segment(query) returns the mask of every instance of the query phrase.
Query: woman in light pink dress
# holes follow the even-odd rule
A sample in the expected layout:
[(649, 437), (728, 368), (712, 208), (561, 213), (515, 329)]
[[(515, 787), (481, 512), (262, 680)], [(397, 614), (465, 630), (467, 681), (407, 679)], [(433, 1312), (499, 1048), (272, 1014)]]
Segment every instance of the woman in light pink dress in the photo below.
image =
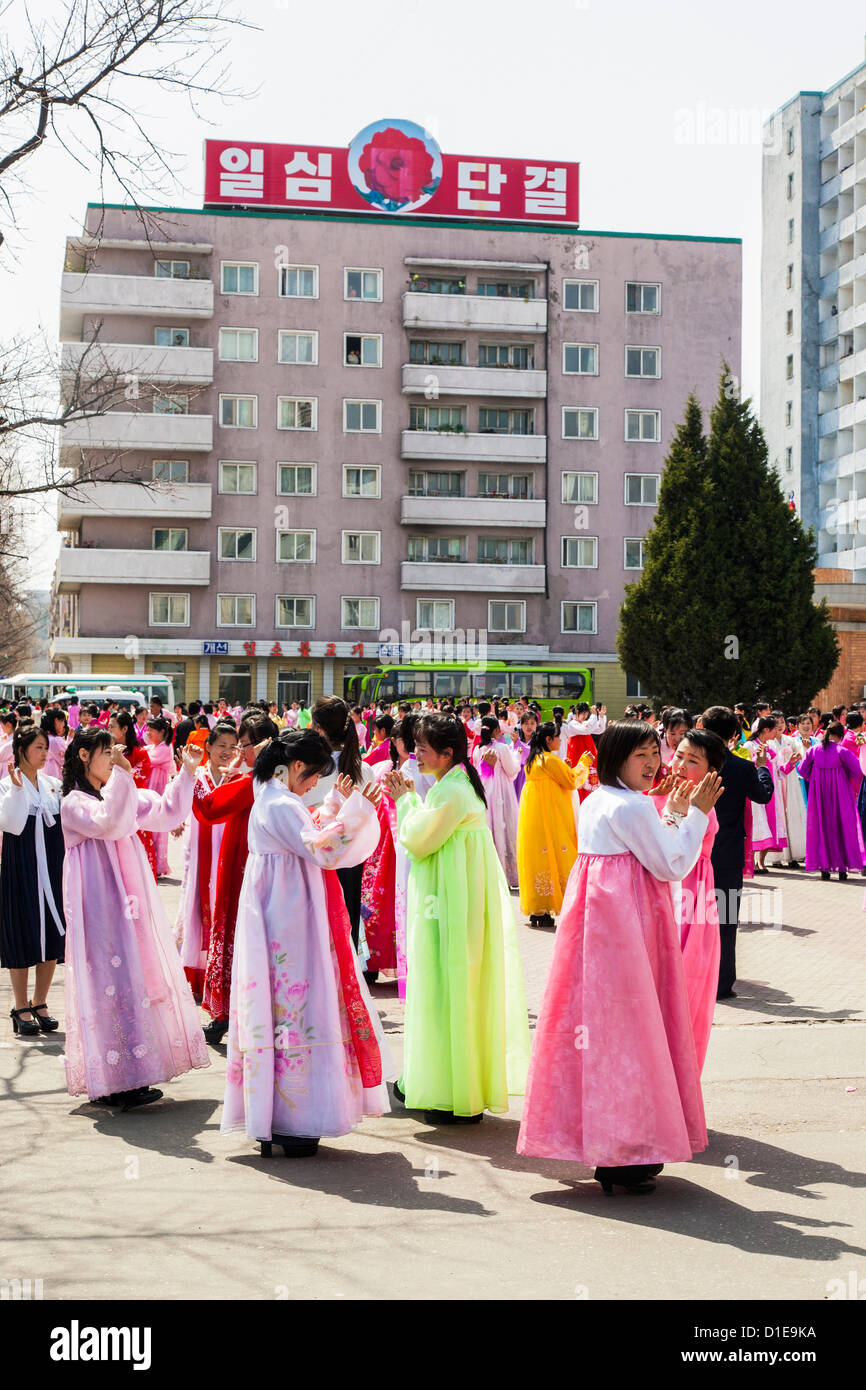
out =
[(774, 793), (770, 802), (765, 805), (752, 804), (752, 848), (756, 855), (755, 872), (768, 873), (765, 861), (767, 852), (784, 852), (787, 848), (787, 834), (785, 824), (781, 774), (782, 763), (773, 746), (776, 720), (771, 717), (760, 717), (752, 729), (752, 738), (746, 744), (753, 761), (759, 748), (764, 747), (767, 759), (766, 765), (773, 779)]
[[(174, 769), (174, 758), (170, 738), (171, 726), (168, 720), (163, 716), (148, 720), (147, 726), (146, 747), (151, 769), (147, 784), (148, 789), (161, 796), (167, 787)], [(167, 852), (168, 842), (168, 832), (162, 831), (154, 834), (153, 839), (157, 877), (167, 875), (170, 871)]]
[(489, 715), (482, 718), (478, 741), (473, 749), (471, 759), (480, 774), (487, 802), (487, 820), (509, 887), (516, 888), (519, 883), (517, 858), (518, 804), (514, 783), (522, 765), (519, 753), (506, 742), (498, 719)]
[(41, 727), (48, 739), (49, 751), (44, 770), (45, 775), (62, 780), (64, 759), (69, 733), (66, 715), (63, 711), (56, 709), (47, 709), (41, 717)]

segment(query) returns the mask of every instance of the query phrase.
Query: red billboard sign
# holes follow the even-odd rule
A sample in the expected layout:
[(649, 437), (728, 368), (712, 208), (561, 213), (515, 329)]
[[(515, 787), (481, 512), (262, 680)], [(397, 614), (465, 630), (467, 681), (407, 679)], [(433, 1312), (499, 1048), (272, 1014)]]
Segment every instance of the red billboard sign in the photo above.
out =
[(420, 214), (426, 217), (465, 218), (571, 225), (578, 224), (578, 164), (563, 161), (443, 155), (429, 131), (404, 120), (381, 120), (365, 128), (346, 149), (309, 143), (277, 144), (252, 141), (209, 140), (205, 142), (205, 205), (341, 211), (355, 213)]

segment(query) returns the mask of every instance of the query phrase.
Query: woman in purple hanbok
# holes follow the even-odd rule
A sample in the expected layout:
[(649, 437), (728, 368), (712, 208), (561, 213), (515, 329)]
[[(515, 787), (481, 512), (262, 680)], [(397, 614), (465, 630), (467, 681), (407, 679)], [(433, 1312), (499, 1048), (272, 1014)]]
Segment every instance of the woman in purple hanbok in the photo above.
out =
[(182, 968), (138, 830), (171, 830), (190, 814), (198, 749), (183, 749), (183, 774), (173, 779), (162, 796), (136, 786), (129, 763), (106, 730), (78, 729), (65, 755), (61, 818), (66, 848), (63, 870), (63, 901), (66, 926), (66, 1070), (69, 1095), (87, 1094), (92, 1100), (126, 1110), (162, 1098), (152, 1084), (210, 1064), (196, 1008)]
[(840, 882), (845, 880), (849, 869), (859, 870), (865, 865), (858, 820), (857, 799), (863, 775), (859, 759), (847, 749), (840, 747), (844, 732), (841, 723), (835, 722), (828, 726), (822, 746), (811, 748), (798, 766), (798, 773), (808, 785), (806, 848), (805, 867), (807, 871), (820, 871), (822, 879), (829, 880), (832, 871), (838, 871)]
[(489, 715), (482, 718), (478, 741), (472, 753), (472, 762), (480, 774), (487, 802), (487, 820), (509, 887), (516, 888), (519, 883), (517, 857), (518, 806), (513, 784), (521, 766), (519, 755), (506, 741), (498, 720)]

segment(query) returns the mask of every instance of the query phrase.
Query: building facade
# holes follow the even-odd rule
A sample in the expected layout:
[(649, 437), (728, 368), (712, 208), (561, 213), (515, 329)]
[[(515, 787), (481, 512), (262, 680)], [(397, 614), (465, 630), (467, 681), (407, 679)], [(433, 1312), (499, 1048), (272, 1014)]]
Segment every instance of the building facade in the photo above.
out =
[(692, 390), (707, 409), (716, 397), (723, 360), (740, 371), (741, 249), (738, 241), (389, 216), (209, 209), (161, 209), (157, 244), (119, 207), (89, 206), (83, 236), (69, 242), (61, 294), (62, 363), (68, 377), (100, 367), (122, 373), (129, 386), (121, 408), (64, 428), (60, 458), (73, 474), (90, 460), (111, 460), (112, 481), (86, 482), (58, 505), (63, 536), (54, 586), (51, 659), (72, 672), (171, 673), (179, 698), (312, 698), (379, 664), (380, 645), (418, 631), (485, 642), (488, 659), (573, 661), (592, 669), (595, 694), (616, 713), (632, 693), (614, 646), (624, 585), (638, 576), (665, 453)]

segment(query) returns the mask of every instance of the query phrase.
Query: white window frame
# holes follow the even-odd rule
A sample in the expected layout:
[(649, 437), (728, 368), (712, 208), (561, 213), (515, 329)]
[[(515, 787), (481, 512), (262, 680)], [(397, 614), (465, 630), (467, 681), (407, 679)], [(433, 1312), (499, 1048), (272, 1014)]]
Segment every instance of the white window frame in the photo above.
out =
[[(661, 345), (626, 344), (624, 351), (624, 376), (631, 380), (652, 380), (661, 379), (662, 373), (662, 354)], [(647, 351), (651, 351), (657, 354), (656, 361), (658, 370), (654, 374), (638, 373), (640, 374), (628, 373), (628, 351), (638, 351), (642, 354)]]
[[(316, 462), (300, 461), (285, 461), (276, 462), (276, 474), (275, 478), (276, 496), (281, 497), (292, 497), (302, 500), (317, 496), (317, 466)], [(280, 489), (281, 471), (283, 467), (297, 468), (302, 467), (312, 469), (312, 488), (311, 493), (285, 492)]]
[[(660, 485), (661, 475), (658, 473), (644, 473), (626, 472), (624, 475), (624, 504), (631, 507), (644, 506), (650, 506), (654, 507), (658, 505), (658, 493)], [(638, 478), (642, 480), (649, 479), (654, 479), (656, 482), (656, 502), (630, 502), (628, 498), (628, 480), (631, 478)], [(643, 491), (643, 485), (640, 490)]]
[[(562, 294), (562, 312), (599, 313), (600, 291), (600, 282), (596, 280), (580, 279), (572, 277), (563, 278), (562, 285), (563, 289)], [(579, 285), (585, 285), (590, 284), (595, 286), (595, 309), (577, 309), (566, 306), (565, 302), (566, 296), (566, 286), (574, 284)]]
[[(512, 633), (518, 634), (526, 632), (526, 601), (508, 597), (488, 600), (488, 612), (487, 627), (489, 632), (508, 634)], [(497, 603), (517, 605), (522, 611), (522, 619), (520, 625), (513, 627), (495, 627), (492, 618), (492, 607)]]
[[(317, 529), (308, 527), (283, 527), (275, 530), (275, 561), (280, 564), (312, 564), (316, 562), (317, 540)], [(280, 555), (280, 538), (284, 535), (297, 535), (299, 534), (309, 535), (311, 539), (311, 553), (310, 558), (305, 560), (287, 559)]]
[[(190, 627), (190, 597), (189, 593), (150, 592), (148, 596), (148, 606), (149, 626), (184, 627)], [(159, 622), (154, 619), (153, 610), (153, 599), (184, 599), (186, 617), (181, 621), (173, 621)]]
[[(562, 600), (560, 607), (560, 630), (561, 634), (576, 636), (598, 635), (598, 601), (582, 600)], [(571, 604), (576, 608), (584, 607), (592, 609), (593, 619), (593, 625), (591, 629), (586, 629), (579, 626), (572, 628), (566, 628), (564, 622), (564, 609), (567, 604)]]
[[(189, 461), (182, 459), (160, 458), (153, 458), (151, 461), (152, 475), (152, 481), (158, 484), (168, 486), (177, 485), (181, 483), (185, 484), (189, 482)], [(166, 478), (157, 477), (156, 472), (156, 466), (160, 464), (176, 465), (180, 464), (185, 467), (185, 475), (182, 479)]]
[[(154, 346), (166, 350), (173, 347), (190, 347), (190, 329), (187, 327), (180, 327), (164, 325), (159, 325), (154, 327)], [(171, 335), (178, 333), (186, 333), (186, 342), (181, 344), (161, 344), (157, 342), (157, 334), (161, 332)]]
[[(219, 459), (218, 464), (218, 495), (246, 497), (258, 495), (258, 485), (257, 462), (249, 460), (230, 460)], [(251, 491), (243, 491), (223, 488), (223, 467), (252, 467), (254, 486)]]
[[(346, 302), (378, 303), (383, 301), (383, 285), (384, 275), (382, 267), (360, 266), (344, 266), (343, 297)], [(378, 295), (374, 298), (361, 296), (357, 299), (350, 299), (348, 292), (348, 273), (375, 273), (378, 278)]]
[[(562, 347), (562, 373), (565, 375), (581, 375), (599, 376), (599, 345), (595, 343), (571, 342), (563, 342)], [(575, 348), (580, 349), (587, 348), (592, 349), (594, 353), (595, 369), (591, 372), (575, 371), (567, 369), (566, 364), (566, 352), (568, 348)]]
[[(189, 259), (177, 259), (169, 257), (156, 257), (153, 262), (154, 268), (154, 278), (172, 278), (187, 279), (190, 277), (191, 263)], [(169, 264), (172, 268), (172, 273), (168, 276), (159, 276), (157, 268), (159, 264)], [(177, 276), (174, 273), (174, 266), (186, 266), (186, 274)]]
[[(315, 629), (316, 623), (316, 598), (312, 595), (279, 594), (275, 595), (275, 628), (293, 631), (311, 631)], [(287, 600), (295, 603), (299, 600), (308, 601), (311, 606), (310, 622), (306, 624), (289, 623), (280, 623), (280, 600)]]
[[(277, 331), (277, 364), (293, 367), (305, 367), (317, 365), (319, 360), (318, 352), (319, 334), (317, 330), (285, 328)], [(295, 361), (288, 361), (282, 358), (281, 351), (282, 338), (287, 337), (307, 336), (312, 338), (313, 356), (311, 362)]]
[[(366, 398), (343, 398), (343, 433), (382, 434), (382, 400)], [(375, 429), (350, 429), (347, 425), (347, 407), (351, 405), (357, 405), (361, 407), (372, 404), (377, 407), (376, 416), (377, 421)]]
[[(252, 262), (220, 261), (220, 295), (243, 297), (257, 297), (259, 293), (259, 262)], [(236, 290), (232, 291), (224, 289), (224, 272), (227, 267), (252, 268), (254, 272), (254, 287), (253, 291)]]
[[(259, 332), (258, 328), (221, 326), (219, 330), (218, 353), (218, 360), (237, 363), (258, 362), (259, 358), (258, 344), (259, 338)], [(223, 337), (224, 333), (247, 333), (253, 336), (254, 353), (253, 357), (230, 357), (225, 355), (223, 349)]]
[[(164, 416), (189, 415), (190, 396), (188, 392), (182, 391), (173, 391), (167, 392), (154, 387), (152, 398), (152, 413)], [(157, 410), (157, 402), (171, 403), (176, 401), (185, 403), (185, 409), (177, 410), (171, 409)]]
[[(380, 499), (381, 495), (381, 465), (363, 464), (344, 464), (342, 470), (342, 497), (358, 501)], [(376, 490), (374, 494), (350, 493), (347, 489), (347, 472), (352, 469), (356, 469), (360, 471), (367, 469), (375, 472), (375, 478)]]
[[(633, 444), (657, 444), (661, 442), (662, 436), (662, 430), (661, 411), (634, 407), (624, 409), (624, 441)], [(656, 419), (657, 431), (654, 439), (636, 438), (630, 437), (628, 433), (628, 414), (653, 415)]]
[[(561, 475), (561, 500), (564, 505), (573, 506), (583, 506), (598, 505), (599, 489), (599, 473), (586, 470), (565, 470)], [(582, 477), (594, 479), (594, 498), (589, 502), (580, 500), (576, 501), (568, 497), (566, 479), (570, 477)]]
[[(659, 317), (662, 312), (662, 282), (631, 281), (626, 280), (624, 287), (624, 303), (626, 315)], [(642, 308), (638, 310), (628, 310), (628, 289), (629, 285), (638, 285), (642, 288), (651, 287), (657, 289), (657, 298), (658, 308), (654, 310), (646, 310)], [(643, 301), (643, 293), (640, 300)]]
[[(249, 594), (218, 593), (216, 597), (216, 627), (221, 628), (243, 628), (256, 627), (256, 594)], [(222, 599), (248, 599), (252, 600), (251, 613), (251, 620), (247, 622), (224, 622), (221, 618), (221, 603)]]
[[(351, 332), (343, 332), (343, 365), (355, 369), (359, 368), (382, 369), (383, 347), (383, 334), (379, 333)], [(379, 360), (375, 363), (366, 363), (362, 361), (358, 363), (348, 363), (347, 358), (347, 341), (348, 337), (367, 338), (378, 340), (378, 354)]]
[[(279, 395), (277, 399), (276, 429), (292, 432), (309, 433), (317, 431), (318, 407), (318, 397), (300, 397), (289, 395)], [(281, 424), (281, 403), (291, 401), (297, 405), (301, 403), (308, 403), (312, 405), (311, 418), (311, 423), (309, 427), (285, 425)]]
[[(561, 427), (563, 439), (576, 442), (597, 442), (599, 438), (599, 411), (597, 407), (575, 406), (565, 406), (561, 406)], [(568, 411), (591, 413), (594, 418), (594, 434), (590, 436), (567, 435), (565, 431), (565, 415)]]
[[(221, 564), (230, 563), (255, 563), (257, 558), (257, 528), (253, 526), (218, 526), (216, 562)], [(247, 531), (252, 532), (252, 555), (248, 558), (236, 556), (229, 557), (222, 555), (222, 536), (224, 532), (238, 533)]]
[[(277, 288), (277, 297), (304, 300), (315, 300), (319, 298), (319, 264), (303, 263), (290, 263), (277, 266), (278, 283)], [(313, 270), (314, 291), (312, 295), (292, 295), (284, 294), (282, 290), (282, 282), (283, 272), (292, 270)]]
[[(576, 535), (562, 536), (560, 543), (560, 569), (598, 569), (598, 536), (578, 534)], [(590, 565), (570, 565), (566, 563), (565, 542), (592, 542), (594, 546), (594, 563)]]
[[(624, 571), (633, 572), (641, 572), (645, 566), (645, 538), (641, 537), (625, 537), (623, 540), (623, 567)], [(631, 566), (626, 563), (627, 559), (627, 548), (629, 544), (634, 544), (638, 543), (640, 547), (640, 564), (636, 566)]]
[[(164, 554), (171, 553), (184, 553), (188, 551), (189, 533), (189, 528), (182, 526), (174, 526), (169, 524), (164, 526), (152, 527), (151, 548), (156, 553)], [(186, 537), (186, 544), (180, 551), (176, 551), (171, 547), (167, 550), (157, 550), (155, 543), (155, 535), (158, 530), (173, 531), (183, 532)]]
[[(416, 602), (416, 627), (433, 632), (447, 632), (454, 631), (455, 625), (455, 599), (427, 598), (418, 598)], [(450, 610), (448, 623), (444, 626), (436, 626), (423, 623), (420, 612), (421, 603), (448, 604)]]
[[(381, 604), (379, 596), (361, 595), (351, 595), (347, 596), (341, 595), (340, 602), (341, 607), (340, 616), (340, 624), (341, 630), (350, 631), (377, 631), (381, 629), (380, 615)], [(348, 624), (345, 620), (345, 613), (344, 606), (345, 602), (370, 602), (376, 604), (375, 621), (366, 625), (359, 622), (357, 625)]]
[[(218, 427), (225, 429), (256, 429), (258, 425), (258, 396), (239, 393), (220, 393), (218, 411)], [(226, 424), (223, 420), (222, 404), (224, 400), (238, 401), (243, 400), (253, 400), (253, 424), (248, 426), (234, 423)]]
[[(343, 564), (362, 565), (381, 564), (381, 556), (382, 551), (381, 536), (381, 530), (355, 530), (350, 528), (341, 532), (341, 558)], [(377, 558), (373, 560), (365, 560), (361, 558), (355, 560), (346, 558), (346, 539), (349, 535), (368, 536), (375, 536), (377, 540)]]

